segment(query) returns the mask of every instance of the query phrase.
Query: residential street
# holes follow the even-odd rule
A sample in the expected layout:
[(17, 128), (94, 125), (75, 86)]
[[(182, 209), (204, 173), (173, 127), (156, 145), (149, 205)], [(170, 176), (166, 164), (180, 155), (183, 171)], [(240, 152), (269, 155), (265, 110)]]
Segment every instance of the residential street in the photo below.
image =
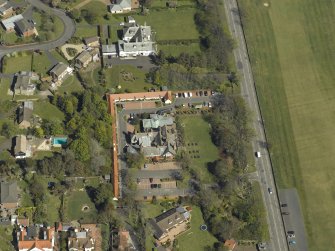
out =
[(5, 55), (9, 53), (21, 51), (36, 50), (50, 50), (65, 44), (67, 40), (71, 38), (75, 31), (75, 25), (73, 20), (69, 17), (61, 10), (55, 8), (51, 8), (38, 0), (27, 0), (27, 2), (38, 9), (44, 10), (48, 13), (51, 13), (59, 17), (62, 21), (64, 25), (64, 31), (62, 35), (58, 39), (51, 41), (40, 43), (34, 43), (25, 45), (11, 46), (0, 46), (0, 59)]
[[(240, 18), (238, 12), (236, 0), (223, 0), (225, 5), (225, 10), (230, 31), (237, 44), (234, 54), (241, 79), (241, 94), (245, 99), (246, 102), (254, 113), (253, 121), (253, 125), (255, 132), (255, 137), (252, 144), (255, 152), (257, 151), (261, 152), (262, 157), (255, 160), (258, 174), (260, 178), (261, 189), (267, 214), (270, 236), (270, 240), (268, 243), (268, 250), (279, 251), (283, 251), (288, 250), (288, 247), (279, 205), (278, 194), (275, 184), (269, 154), (266, 148), (262, 146), (259, 142), (266, 142), (266, 138), (256, 92), (248, 56)], [(267, 189), (271, 188), (273, 192), (271, 195)]]

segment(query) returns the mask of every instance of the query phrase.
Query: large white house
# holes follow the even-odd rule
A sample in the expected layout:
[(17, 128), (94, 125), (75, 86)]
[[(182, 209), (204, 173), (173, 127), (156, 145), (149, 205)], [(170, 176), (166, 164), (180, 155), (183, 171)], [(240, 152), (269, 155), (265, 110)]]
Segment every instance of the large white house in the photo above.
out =
[(148, 56), (154, 54), (155, 52), (154, 44), (152, 34), (151, 27), (146, 25), (138, 25), (133, 18), (129, 17), (128, 22), (124, 26), (123, 31), (123, 35), (122, 40), (119, 40), (117, 44), (114, 44), (102, 46), (102, 50), (103, 56), (108, 58), (118, 56), (122, 58), (129, 58), (139, 56)]

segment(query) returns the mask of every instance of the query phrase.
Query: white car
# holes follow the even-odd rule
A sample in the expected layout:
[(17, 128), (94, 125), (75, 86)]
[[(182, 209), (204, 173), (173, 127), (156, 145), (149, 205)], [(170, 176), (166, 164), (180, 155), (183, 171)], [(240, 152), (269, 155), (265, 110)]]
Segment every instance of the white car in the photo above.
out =
[(269, 195), (270, 194), (274, 193), (273, 192), (271, 188), (268, 188)]
[(261, 153), (259, 152), (255, 152), (255, 156), (258, 158), (262, 157), (261, 156)]
[(295, 238), (295, 234), (288, 234), (288, 236), (286, 237), (291, 238)]

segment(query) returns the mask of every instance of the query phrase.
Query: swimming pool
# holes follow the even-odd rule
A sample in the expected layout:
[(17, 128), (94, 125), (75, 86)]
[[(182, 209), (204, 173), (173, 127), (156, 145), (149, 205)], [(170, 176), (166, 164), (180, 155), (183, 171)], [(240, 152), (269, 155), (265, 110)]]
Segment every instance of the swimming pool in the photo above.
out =
[(67, 138), (65, 137), (54, 137), (52, 141), (52, 144), (55, 145), (63, 145), (67, 144)]

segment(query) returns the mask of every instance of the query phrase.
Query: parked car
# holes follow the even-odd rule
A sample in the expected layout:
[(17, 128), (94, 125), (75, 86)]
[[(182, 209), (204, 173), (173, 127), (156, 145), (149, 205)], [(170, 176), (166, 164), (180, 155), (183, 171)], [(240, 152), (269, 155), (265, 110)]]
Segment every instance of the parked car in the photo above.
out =
[(211, 102), (208, 102), (208, 107), (211, 108), (212, 106)]
[(176, 93), (175, 96), (175, 98), (178, 98), (178, 93)]
[(203, 91), (199, 91), (199, 96), (203, 96)]
[(289, 215), (289, 212), (282, 212), (282, 215)]
[(204, 96), (208, 96), (208, 92), (206, 91), (204, 91)]
[(187, 99), (188, 95), (185, 91), (184, 96), (185, 99), (186, 97)]
[(268, 188), (269, 195), (270, 194), (272, 194), (273, 193), (272, 188)]
[(295, 232), (291, 230), (292, 231), (287, 231), (288, 234), (295, 234)]
[(190, 98), (192, 97), (192, 92), (188, 92), (189, 99)]
[(297, 243), (296, 242), (295, 240), (290, 240), (289, 243), (289, 245), (293, 245)]
[(257, 151), (256, 153), (255, 151), (255, 155), (258, 159), (259, 158), (261, 157), (261, 153)]
[(286, 237), (291, 238), (295, 238), (295, 234), (288, 234), (288, 236)]
[(285, 203), (280, 205), (282, 206), (280, 207), (287, 207), (287, 204)]

